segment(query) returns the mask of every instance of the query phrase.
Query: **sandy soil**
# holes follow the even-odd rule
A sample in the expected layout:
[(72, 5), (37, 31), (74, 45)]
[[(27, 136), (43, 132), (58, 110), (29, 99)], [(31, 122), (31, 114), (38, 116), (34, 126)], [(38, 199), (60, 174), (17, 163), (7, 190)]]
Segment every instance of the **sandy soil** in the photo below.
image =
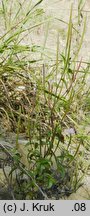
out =
[[(77, 18), (77, 6), (78, 0), (54, 0), (50, 1), (48, 0), (44, 0), (41, 5), (42, 9), (43, 7), (47, 18), (47, 15), (50, 15), (52, 17), (57, 17), (55, 18), (61, 19), (67, 22), (69, 19), (69, 18), (71, 3), (73, 3), (73, 21), (76, 22)], [(48, 55), (55, 57), (56, 49), (57, 37), (57, 33), (59, 30), (60, 34), (60, 40), (59, 38), (60, 45), (60, 49), (63, 50), (65, 46), (66, 36), (66, 31), (67, 27), (66, 24), (63, 23), (59, 21), (54, 21), (53, 23), (49, 22), (48, 23), (49, 26), (48, 35), (46, 43), (46, 47), (49, 51), (48, 50)], [(82, 58), (84, 62), (85, 61), (90, 61), (90, 0), (86, 0), (86, 3), (84, 8), (83, 9), (83, 17), (87, 16), (86, 33), (85, 32), (84, 42), (82, 48), (80, 52), (80, 58)], [(43, 46), (45, 38), (45, 29), (47, 29), (47, 25), (44, 25), (36, 30), (32, 33), (31, 33), (29, 37), (24, 38), (24, 43), (27, 44), (35, 44)], [(84, 189), (80, 188), (75, 195), (73, 193), (69, 199), (86, 199), (86, 192), (84, 191), (90, 191), (90, 175), (85, 181), (86, 189)], [(36, 0), (33, 0), (33, 2), (36, 2)], [(81, 25), (81, 29), (82, 31), (82, 27)], [(29, 0), (27, 0), (28, 3)]]
[[(42, 4), (41, 4), (43, 7), (46, 14), (60, 19), (65, 21), (68, 22), (69, 18), (70, 10), (72, 2), (73, 4), (73, 22), (75, 23), (77, 19), (77, 12), (78, 4), (78, 0), (54, 0), (50, 1), (48, 0), (44, 0)], [(60, 33), (60, 48), (61, 50), (64, 49), (65, 45), (65, 38), (67, 26), (63, 23), (59, 21), (54, 21), (52, 25), (50, 23), (50, 29), (48, 32), (48, 36), (47, 40), (46, 47), (54, 52), (56, 51), (57, 33), (58, 30)], [(83, 20), (84, 20), (85, 16), (87, 16), (86, 29), (85, 35), (84, 38), (84, 42), (82, 48), (80, 52), (80, 58), (85, 61), (90, 61), (90, 0), (86, 0), (85, 6), (84, 5), (83, 12), (83, 18), (81, 25), (83, 24)], [(44, 30), (42, 26), (35, 34), (31, 34), (32, 41), (38, 44), (43, 44), (45, 35), (44, 34)], [(81, 26), (81, 30), (82, 32), (82, 28)], [(85, 0), (83, 1), (84, 3), (85, 1)], [(75, 45), (76, 47), (76, 44)]]

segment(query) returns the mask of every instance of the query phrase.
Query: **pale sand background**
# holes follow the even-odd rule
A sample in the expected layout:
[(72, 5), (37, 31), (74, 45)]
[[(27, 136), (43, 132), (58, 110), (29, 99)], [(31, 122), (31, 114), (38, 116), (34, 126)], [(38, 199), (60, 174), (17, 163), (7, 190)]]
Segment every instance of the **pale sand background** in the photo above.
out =
[[(31, 46), (32, 44), (43, 46), (45, 41), (45, 33), (48, 25), (48, 34), (45, 46), (46, 49), (47, 47), (48, 52), (48, 56), (50, 56), (54, 59), (56, 55), (56, 51), (57, 35), (59, 31), (59, 47), (60, 51), (63, 51), (65, 47), (66, 42), (66, 38), (68, 25), (60, 21), (54, 20), (53, 18), (53, 21), (46, 22), (45, 24), (39, 27), (34, 29), (31, 33), (31, 30), (28, 35), (25, 34), (24, 40), (20, 42)], [(71, 5), (73, 2), (73, 22), (75, 27), (77, 28), (77, 15), (78, 4), (79, 0), (43, 0), (41, 4), (37, 7), (43, 9), (45, 13), (44, 16), (47, 18), (49, 16), (51, 17), (60, 19), (66, 22), (69, 22), (69, 18)], [(82, 48), (80, 52), (79, 58), (81, 59), (82, 57), (82, 61), (90, 61), (90, 0), (83, 0), (83, 2), (86, 2), (84, 7), (83, 10), (83, 17), (81, 25), (79, 28), (79, 29), (82, 35), (82, 31), (84, 19), (87, 15), (86, 30), (84, 38), (84, 42)], [(9, 0), (8, 2), (16, 7), (14, 11), (13, 9), (13, 14), (15, 14), (18, 9), (19, 6), (18, 1), (12, 0), (14, 1)], [(24, 5), (22, 8), (22, 13), (23, 15), (27, 7), (28, 10), (28, 6), (27, 5), (29, 4), (30, 0), (19, 0), (19, 2), (21, 2), (25, 1)], [(3, 30), (3, 20), (0, 20), (0, 29), (1, 27), (0, 35), (1, 37)], [(73, 47), (74, 45), (73, 52), (76, 50), (77, 43), (73, 38)], [(32, 4), (36, 3), (39, 1), (37, 0), (32, 0)], [(32, 23), (27, 23), (27, 26), (30, 27)], [(43, 18), (41, 17), (42, 20), (38, 20), (40, 21), (44, 21)], [(0, 1), (0, 6), (1, 4), (1, 0)]]
[[(41, 6), (43, 6), (45, 13), (52, 16), (63, 20), (67, 22), (69, 21), (69, 17), (71, 5), (72, 2), (73, 4), (73, 22), (76, 23), (77, 21), (77, 16), (78, 0), (49, 0), (44, 0)], [(50, 29), (48, 32), (48, 36), (47, 40), (46, 45), (47, 48), (51, 49), (51, 50), (54, 54), (56, 50), (57, 32), (59, 29), (61, 33), (59, 41), (60, 43), (60, 49), (63, 50), (65, 46), (65, 38), (67, 27), (67, 25), (61, 22), (57, 21), (55, 22), (52, 23), (54, 24), (50, 24)], [(86, 2), (84, 7), (83, 10), (83, 18), (82, 22), (83, 24), (84, 17), (87, 16), (86, 28), (86, 32), (84, 38), (84, 42), (82, 48), (80, 52), (80, 59), (81, 57), (83, 61), (90, 61), (90, 0), (83, 1)], [(30, 36), (33, 42), (34, 43), (43, 45), (43, 43), (45, 36), (43, 27), (40, 27), (37, 33), (35, 30), (35, 33)], [(35, 0), (32, 2), (36, 2), (36, 0)], [(82, 31), (82, 25), (80, 28), (81, 28)], [(75, 45), (76, 47), (76, 44)]]
[[(69, 18), (71, 3), (73, 3), (73, 21), (76, 22), (77, 18), (77, 8), (78, 0), (44, 0), (41, 5), (40, 7), (44, 9), (46, 16), (49, 15), (63, 20), (67, 22), (68, 22)], [(48, 48), (49, 52), (50, 55), (54, 57), (53, 58), (55, 57), (56, 49), (57, 36), (57, 32), (60, 31), (60, 36), (59, 40), (60, 44), (60, 49), (63, 50), (64, 50), (66, 38), (66, 34), (67, 26), (61, 22), (57, 21), (54, 21), (52, 24), (50, 21), (49, 25), (50, 29), (48, 31), (48, 35), (46, 43), (46, 48)], [(82, 58), (83, 61), (87, 61), (90, 62), (90, 0), (86, 0), (86, 2), (85, 6), (83, 10), (83, 16), (87, 16), (86, 32), (85, 34), (84, 41), (80, 54), (79, 58)], [(26, 37), (24, 39), (23, 43), (28, 44), (28, 45), (35, 44), (43, 46), (45, 37), (45, 30), (47, 25), (43, 25), (45, 26), (40, 27), (37, 29), (32, 33)], [(72, 194), (69, 198), (70, 199), (87, 199), (89, 195), (90, 198), (90, 176), (88, 176), (85, 180), (85, 186), (80, 188), (77, 192), (76, 194)], [(32, 1), (36, 3), (36, 0), (34, 0)], [(25, 1), (28, 3), (29, 0)], [(82, 31), (82, 27), (81, 25), (81, 29)], [(1, 2), (1, 0), (0, 0), (0, 4)], [(21, 3), (22, 0), (20, 0)], [(1, 36), (1, 32), (0, 34)]]

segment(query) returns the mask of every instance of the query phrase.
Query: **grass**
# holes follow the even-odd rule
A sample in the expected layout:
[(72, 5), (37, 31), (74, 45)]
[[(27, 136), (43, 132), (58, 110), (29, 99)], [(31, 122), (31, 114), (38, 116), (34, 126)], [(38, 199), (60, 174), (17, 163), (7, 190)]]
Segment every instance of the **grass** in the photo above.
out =
[[(31, 0), (29, 5), (27, 7), (27, 11), (23, 12), (25, 1), (21, 4), (17, 1), (19, 8), (13, 15), (13, 8), (14, 1), (8, 8), (8, 1), (2, 0), (1, 15), (3, 20), (4, 32), (0, 38), (0, 51), (1, 55), (0, 60), (0, 116), (3, 127), (8, 131), (16, 134), (16, 138), (14, 144), (15, 147), (9, 149), (0, 144), (2, 150), (6, 156), (6, 161), (1, 158), (3, 162), (3, 170), (9, 188), (14, 199), (52, 199), (53, 195), (55, 200), (61, 197), (68, 196), (73, 192), (76, 191), (81, 184), (83, 178), (86, 174), (90, 165), (87, 160), (84, 164), (85, 157), (90, 148), (89, 136), (85, 128), (88, 124), (89, 112), (89, 101), (90, 97), (89, 87), (87, 87), (87, 79), (89, 72), (89, 63), (83, 67), (82, 59), (78, 60), (85, 32), (86, 24), (86, 17), (83, 26), (82, 34), (78, 40), (77, 50), (72, 53), (73, 47), (73, 37), (76, 33), (76, 39), (80, 34), (79, 30), (74, 27), (72, 14), (73, 10), (73, 5), (71, 6), (69, 19), (68, 23), (65, 23), (67, 27), (66, 44), (65, 48), (61, 53), (59, 48), (60, 38), (60, 31), (57, 29), (57, 40), (55, 61), (50, 57), (45, 63), (45, 55), (47, 60), (48, 50), (46, 46), (49, 32), (49, 26), (52, 21), (51, 17), (46, 18), (43, 8), (38, 8), (43, 1), (38, 1), (34, 6)], [(47, 24), (44, 42), (42, 47), (36, 44), (28, 45), (22, 43), (23, 38), (25, 37), (40, 26), (45, 24), (46, 22)], [(5, 172), (5, 167), (8, 162), (8, 157), (10, 158), (11, 164), (10, 163), (11, 170), (7, 179)], [(25, 147), (20, 144), (19, 137), (20, 134), (24, 134), (27, 141)], [(78, 21), (80, 25), (80, 15), (82, 11), (81, 0), (78, 9)], [(38, 53), (39, 58), (35, 58), (35, 54)], [(4, 136), (8, 136), (6, 132)], [(30, 55), (33, 57), (30, 59)], [(3, 137), (2, 132), (1, 135)]]

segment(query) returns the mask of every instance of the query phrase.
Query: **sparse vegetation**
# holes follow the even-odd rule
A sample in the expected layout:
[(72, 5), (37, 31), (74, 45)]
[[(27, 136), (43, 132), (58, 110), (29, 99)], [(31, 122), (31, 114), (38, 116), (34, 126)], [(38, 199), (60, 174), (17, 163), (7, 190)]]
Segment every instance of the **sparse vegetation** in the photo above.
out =
[[(22, 4), (17, 1), (18, 9), (13, 13), (14, 8), (16, 7), (15, 2), (8, 4), (8, 0), (2, 0), (2, 3), (0, 13), (3, 25), (3, 29), (0, 38), (0, 123), (0, 138), (6, 140), (7, 145), (0, 141), (0, 165), (4, 175), (6, 184), (12, 199), (59, 199), (68, 196), (73, 192), (75, 192), (82, 183), (83, 177), (87, 174), (90, 167), (88, 156), (90, 148), (90, 133), (87, 129), (90, 118), (90, 91), (87, 82), (90, 67), (90, 63), (84, 63), (81, 58), (79, 61), (79, 54), (83, 41), (86, 25), (86, 18), (81, 19), (82, 17), (82, 1), (79, 2), (77, 25), (74, 26), (72, 16), (73, 7), (71, 5), (69, 21), (64, 25), (67, 25), (67, 31), (65, 48), (61, 53), (59, 48), (60, 30), (57, 30), (57, 34), (56, 55), (54, 60), (48, 57), (48, 51), (46, 45), (46, 41), (48, 36), (49, 24), (54, 18), (49, 17), (45, 17), (44, 9), (40, 6), (43, 1), (38, 1), (34, 5), (32, 0), (27, 7), (26, 11), (24, 11), (25, 0)], [(45, 35), (44, 46), (41, 47), (34, 44), (27, 45), (22, 43), (24, 37), (27, 37), (32, 31), (45, 24), (46, 22), (47, 24)], [(20, 143), (20, 136), (25, 138), (26, 144)], [(82, 34), (79, 30), (78, 26), (82, 21)], [(75, 53), (73, 49), (73, 42), (76, 39)], [(7, 165), (9, 168), (9, 173), (6, 172)], [(57, 21), (63, 22), (61, 19)], [(45, 63), (45, 55), (47, 60)]]

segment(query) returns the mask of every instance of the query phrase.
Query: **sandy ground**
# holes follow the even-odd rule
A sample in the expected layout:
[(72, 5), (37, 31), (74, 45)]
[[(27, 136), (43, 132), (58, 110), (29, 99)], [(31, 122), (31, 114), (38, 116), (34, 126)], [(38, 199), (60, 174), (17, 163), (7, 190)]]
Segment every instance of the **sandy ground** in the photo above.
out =
[[(43, 47), (45, 43), (45, 47), (47, 50), (47, 54), (49, 58), (50, 56), (54, 59), (56, 56), (56, 52), (57, 36), (59, 31), (59, 48), (61, 53), (64, 49), (66, 44), (66, 40), (67, 30), (68, 25), (62, 22), (63, 21), (68, 23), (69, 21), (69, 19), (71, 4), (73, 4), (73, 11), (72, 18), (75, 28), (77, 25), (77, 18), (78, 0), (43, 0), (41, 4), (37, 7), (43, 9), (45, 13), (45, 18), (50, 17), (50, 19), (49, 21), (32, 31), (30, 31), (28, 35), (25, 35), (25, 36), (21, 43), (23, 43), (31, 46), (32, 45), (37, 45)], [(79, 55), (80, 60), (82, 57), (82, 61), (90, 61), (90, 0), (83, 0), (83, 2), (86, 2), (82, 12), (83, 16), (82, 20), (81, 25), (79, 28), (80, 34), (82, 34), (83, 23), (85, 18), (86, 17), (87, 17), (86, 26), (86, 30), (85, 35), (83, 41), (83, 45)], [(25, 11), (29, 2), (29, 0), (26, 0), (22, 10), (23, 15)], [(74, 40), (75, 38), (73, 40), (73, 51), (74, 53), (77, 46), (77, 42)], [(3, 22), (1, 21), (0, 20), (1, 28), (0, 35), (2, 35)], [(39, 1), (37, 0), (32, 0), (32, 2), (33, 4)], [(16, 11), (15, 9), (13, 13), (16, 13), (17, 8), (18, 9), (16, 5)], [(46, 32), (47, 30), (47, 38), (45, 42)], [(25, 0), (19, 0), (19, 2), (23, 2)], [(40, 18), (42, 19), (38, 21), (43, 21), (43, 18)], [(15, 3), (15, 0), (12, 1)], [(0, 3), (1, 5), (1, 0)], [(53, 17), (53, 20), (51, 20), (52, 19)], [(58, 19), (60, 20), (55, 20)]]
[[(68, 22), (69, 18), (71, 3), (73, 3), (73, 22), (76, 23), (77, 21), (77, 6), (78, 0), (44, 0), (41, 5), (42, 9), (43, 7), (45, 12), (46, 18), (48, 14), (50, 17), (57, 18), (65, 21)], [(53, 23), (49, 22), (48, 23), (49, 28), (48, 31), (48, 35), (46, 43), (46, 47), (49, 51), (48, 50), (48, 55), (55, 57), (56, 51), (57, 36), (57, 32), (61, 33), (60, 34), (59, 38), (59, 42), (60, 50), (63, 50), (65, 46), (66, 36), (67, 29), (67, 25), (59, 21), (54, 21)], [(87, 16), (86, 33), (85, 32), (84, 42), (82, 48), (80, 52), (79, 58), (82, 58), (84, 62), (85, 61), (90, 62), (90, 0), (86, 0), (86, 3), (84, 8), (83, 9), (83, 20), (85, 16)], [(24, 38), (24, 43), (29, 45), (30, 44), (35, 44), (43, 46), (45, 41), (45, 29), (47, 29), (47, 24), (41, 27), (40, 27), (32, 33), (30, 34), (28, 38)], [(90, 191), (90, 177), (87, 177), (87, 179), (85, 179), (85, 184), (84, 189), (82, 188), (79, 189), (76, 194), (72, 194), (70, 198), (68, 199), (86, 199), (86, 196), (87, 190)], [(33, 0), (33, 2), (36, 2), (36, 0)], [(82, 31), (82, 25), (80, 28), (81, 28)], [(27, 0), (28, 3), (29, 0)]]
[[(77, 16), (78, 0), (54, 0), (50, 1), (48, 0), (44, 0), (42, 4), (41, 4), (43, 7), (46, 14), (47, 15), (49, 15), (55, 18), (56, 18), (66, 21), (64, 22), (68, 22), (69, 21), (69, 17), (71, 5), (73, 2), (73, 22), (76, 23), (77, 21)], [(55, 53), (56, 49), (57, 37), (57, 31), (61, 32), (60, 33), (60, 37), (59, 41), (60, 45), (60, 49), (63, 50), (65, 46), (66, 39), (67, 25), (59, 21), (54, 21), (53, 24), (49, 24), (50, 30), (48, 30), (48, 35), (46, 45), (47, 48), (53, 52), (51, 53)], [(87, 15), (86, 30), (85, 35), (83, 40), (83, 44), (82, 48), (80, 52), (79, 58), (81, 59), (81, 57), (83, 61), (90, 61), (90, 0), (86, 0), (86, 2), (82, 12), (83, 13), (83, 17), (81, 25), (81, 30), (82, 32), (82, 27), (84, 20), (84, 19)], [(31, 36), (33, 43), (39, 44), (43, 45), (45, 36), (43, 27), (41, 27), (35, 34), (31, 34)], [(84, 0), (83, 2), (85, 2)], [(75, 45), (76, 47), (76, 44)]]

